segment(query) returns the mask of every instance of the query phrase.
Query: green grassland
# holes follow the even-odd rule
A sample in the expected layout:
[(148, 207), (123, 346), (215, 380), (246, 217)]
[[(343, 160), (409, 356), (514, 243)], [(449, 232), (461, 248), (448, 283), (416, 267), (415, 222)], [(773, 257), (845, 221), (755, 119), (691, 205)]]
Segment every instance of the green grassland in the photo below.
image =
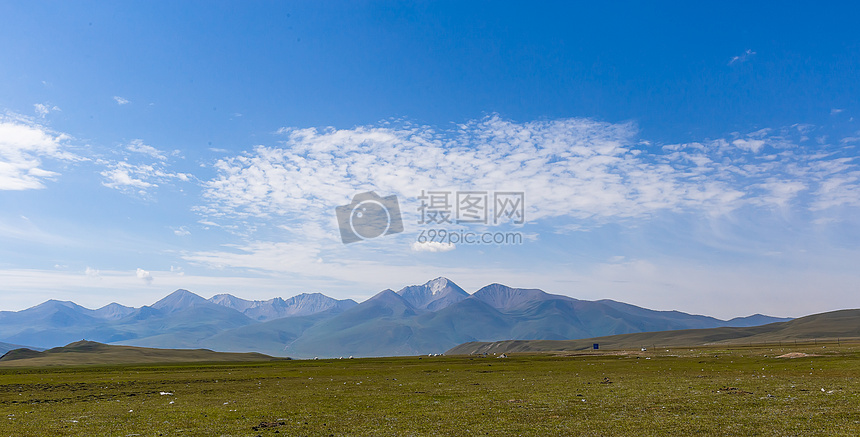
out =
[[(860, 435), (860, 344), (833, 344), (797, 347), (743, 347), (584, 352), (561, 354), (513, 355), (508, 358), (457, 356), (184, 364), (0, 368), (0, 436), (181, 436), (513, 435)], [(818, 355), (795, 358), (776, 358), (791, 351)]]

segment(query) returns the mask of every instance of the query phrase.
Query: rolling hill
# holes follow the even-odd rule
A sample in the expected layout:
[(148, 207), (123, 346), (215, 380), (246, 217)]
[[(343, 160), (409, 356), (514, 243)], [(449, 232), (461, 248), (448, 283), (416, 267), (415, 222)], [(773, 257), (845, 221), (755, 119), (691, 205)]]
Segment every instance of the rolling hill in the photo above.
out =
[(571, 340), (510, 340), (490, 342), (468, 342), (447, 350), (447, 354), (461, 354), (566, 351), (591, 349), (594, 343), (598, 343), (602, 349), (630, 349), (653, 346), (674, 347), (730, 344), (754, 344), (841, 338), (843, 339), (860, 338), (860, 309), (836, 311), (812, 315), (788, 321), (749, 327), (725, 327), (636, 333)]
[[(0, 356), (1, 356), (7, 352), (15, 349), (26, 348), (34, 349), (31, 347), (20, 345), (1, 342), (0, 343)], [(42, 349), (37, 349), (40, 350)]]
[(4, 354), (0, 359), (0, 367), (16, 367), (74, 365), (133, 364), (174, 363), (199, 362), (226, 362), (271, 361), (280, 359), (257, 353), (227, 353), (201, 349), (192, 350), (144, 348), (129, 346), (108, 345), (90, 341), (78, 341), (62, 347), (53, 348), (42, 352), (26, 349), (15, 349)]

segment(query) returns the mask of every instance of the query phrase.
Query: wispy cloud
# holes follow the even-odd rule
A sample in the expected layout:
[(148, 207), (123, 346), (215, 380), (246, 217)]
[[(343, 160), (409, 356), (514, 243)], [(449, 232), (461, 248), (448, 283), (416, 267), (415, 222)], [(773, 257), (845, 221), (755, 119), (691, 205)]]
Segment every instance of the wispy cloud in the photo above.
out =
[(757, 139), (736, 139), (731, 143), (735, 146), (740, 149), (754, 153), (758, 153), (765, 145), (765, 141)]
[(318, 269), (313, 265), (319, 262), (320, 245), (279, 242), (254, 242), (246, 245), (225, 245), (226, 250), (202, 251), (183, 255), (183, 259), (190, 262), (220, 269), (229, 268), (238, 268), (271, 272), (310, 272)]
[[(188, 182), (193, 180), (194, 176), (188, 173), (170, 171), (169, 157), (178, 155), (179, 151), (168, 153), (146, 144), (140, 138), (130, 142), (125, 148), (127, 152), (124, 161), (117, 161), (101, 159), (96, 162), (104, 168), (100, 173), (104, 178), (102, 185), (111, 188), (127, 193), (145, 197), (149, 195), (148, 190), (172, 181)], [(141, 156), (153, 159), (148, 162), (142, 162)]]
[(418, 252), (445, 252), (450, 251), (456, 249), (456, 245), (449, 243), (445, 243), (432, 241), (424, 242), (418, 242), (416, 241), (410, 246), (413, 251)]
[[(635, 227), (652, 218), (683, 214), (707, 222), (740, 214), (794, 211), (823, 215), (838, 208), (860, 206), (860, 166), (840, 145), (802, 145), (804, 136), (815, 131), (814, 127), (761, 130), (703, 142), (658, 145), (638, 137), (636, 126), (628, 123), (615, 124), (583, 119), (568, 119), (518, 123), (492, 116), (443, 131), (427, 126), (391, 123), (347, 129), (283, 129), (278, 132), (286, 137), (281, 147), (257, 147), (246, 153), (215, 162), (216, 177), (203, 183), (205, 202), (197, 207), (203, 222), (232, 231), (249, 242), (220, 250), (184, 253), (184, 260), (209, 267), (318, 276), (347, 281), (373, 281), (372, 276), (400, 275), (392, 264), (409, 252), (443, 252), (455, 246), (416, 244), (409, 232), (381, 238), (363, 258), (375, 261), (355, 262), (356, 253), (345, 254), (338, 237), (334, 207), (349, 203), (354, 193), (373, 190), (382, 195), (397, 194), (405, 222), (416, 223), (420, 190), (502, 190), (526, 192), (526, 226), (541, 232), (580, 233), (614, 222)], [(273, 224), (284, 234), (257, 234), (257, 229), (270, 229)]]
[(119, 105), (125, 105), (130, 103), (130, 101), (122, 97), (118, 96), (113, 96), (114, 101)]
[(51, 112), (58, 111), (62, 111), (59, 107), (55, 105), (45, 104), (34, 104), (34, 109), (36, 113), (40, 118), (44, 118)]
[(103, 185), (109, 188), (122, 189), (130, 188), (143, 189), (156, 186), (154, 183), (147, 182), (140, 177), (134, 175), (143, 175), (144, 179), (156, 171), (152, 166), (138, 166), (132, 165), (126, 162), (117, 162), (111, 169), (105, 170), (100, 173), (105, 179)]
[(186, 227), (182, 226), (179, 227), (172, 230), (176, 236), (186, 236), (191, 234), (191, 233)]
[(830, 199), (827, 205), (854, 204), (846, 195), (837, 199), (824, 193), (835, 186), (856, 187), (852, 174), (859, 169), (855, 160), (826, 145), (807, 149), (791, 139), (797, 130), (765, 131), (699, 143), (669, 144), (659, 149), (640, 142), (635, 125), (602, 123), (578, 118), (515, 124), (495, 116), (461, 125), (455, 131), (443, 132), (424, 126), (364, 126), (351, 129), (281, 129), (286, 139), (283, 147), (258, 147), (246, 154), (216, 161), (217, 177), (204, 183), (206, 203), (197, 209), (208, 217), (273, 218), (302, 223), (313, 222), (329, 226), (334, 206), (348, 203), (354, 193), (369, 190), (400, 196), (405, 214), (414, 214), (418, 194), (424, 189), (461, 190), (467, 189), (525, 191), (527, 200), (527, 220), (532, 221), (563, 216), (586, 224), (650, 216), (661, 211), (699, 211), (708, 215), (728, 213), (741, 207), (771, 201), (782, 206), (806, 189)]
[(103, 163), (109, 167), (99, 173), (105, 178), (102, 183), (105, 187), (121, 190), (129, 194), (147, 195), (147, 189), (156, 188), (162, 183), (173, 180), (177, 180), (185, 182), (192, 180), (193, 176), (186, 173), (167, 171), (163, 166), (156, 164), (134, 164), (124, 161), (110, 163)]
[(154, 147), (144, 144), (143, 140), (137, 139), (130, 142), (126, 147), (127, 150), (131, 152), (144, 154), (152, 157), (161, 161), (167, 160), (167, 156), (166, 152), (160, 150)]
[(737, 56), (733, 56), (728, 63), (728, 65), (733, 65), (733, 64), (746, 62), (749, 58), (757, 54), (753, 51), (751, 49), (747, 49), (743, 54)]
[(96, 278), (100, 278), (100, 274), (99, 270), (95, 269), (92, 268), (88, 266), (85, 270), (85, 274), (87, 277)]
[(13, 114), (9, 114), (0, 117), (0, 190), (24, 190), (45, 188), (44, 181), (58, 178), (60, 173), (43, 168), (42, 159), (72, 162), (86, 160), (69, 151), (67, 143), (70, 138), (68, 135), (54, 132), (44, 126), (38, 124), (27, 118)]

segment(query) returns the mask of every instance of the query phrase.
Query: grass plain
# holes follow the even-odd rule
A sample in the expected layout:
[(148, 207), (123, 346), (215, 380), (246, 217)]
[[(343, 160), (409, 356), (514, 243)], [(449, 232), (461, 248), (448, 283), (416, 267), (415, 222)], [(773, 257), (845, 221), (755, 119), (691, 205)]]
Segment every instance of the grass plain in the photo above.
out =
[[(0, 436), (333, 436), (514, 435), (860, 435), (860, 357), (857, 344), (834, 344), (794, 347), (709, 347), (622, 351), (598, 351), (512, 355), (506, 358), (475, 356), (412, 357), (258, 362), (0, 368)], [(787, 353), (810, 354), (796, 358), (776, 358)]]

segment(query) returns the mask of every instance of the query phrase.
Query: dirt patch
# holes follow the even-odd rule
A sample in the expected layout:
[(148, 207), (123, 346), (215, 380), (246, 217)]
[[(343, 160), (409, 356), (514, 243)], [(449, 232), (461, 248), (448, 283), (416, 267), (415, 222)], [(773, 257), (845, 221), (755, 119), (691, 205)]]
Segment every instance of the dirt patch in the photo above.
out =
[(798, 352), (790, 352), (792, 353), (788, 353), (775, 357), (778, 358), (795, 358), (810, 357), (819, 356), (821, 355), (814, 354), (810, 354)]
[(720, 389), (716, 390), (716, 393), (735, 394), (741, 395), (746, 394), (754, 394), (751, 392), (747, 391), (734, 387), (721, 387)]
[(262, 422), (258, 425), (252, 427), (252, 430), (257, 431), (268, 428), (274, 428), (283, 426), (287, 426), (285, 421), (280, 421), (278, 422)]

